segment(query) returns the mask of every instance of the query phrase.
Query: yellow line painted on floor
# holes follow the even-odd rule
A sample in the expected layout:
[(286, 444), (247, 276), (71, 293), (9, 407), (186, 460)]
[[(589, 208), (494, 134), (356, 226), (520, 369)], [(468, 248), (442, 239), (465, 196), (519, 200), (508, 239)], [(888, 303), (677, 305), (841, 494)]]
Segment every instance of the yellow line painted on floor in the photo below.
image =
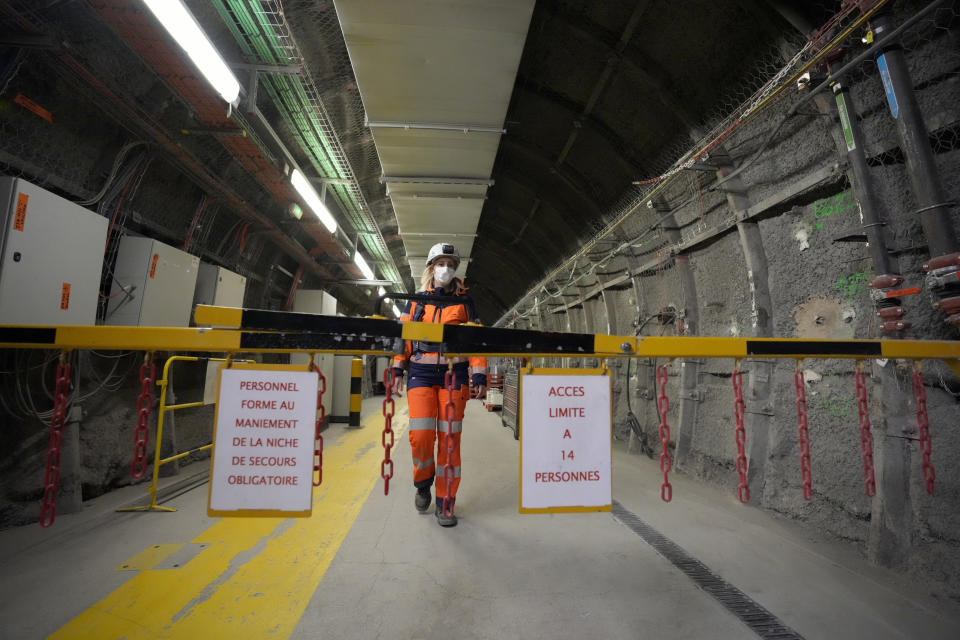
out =
[[(314, 489), (312, 518), (222, 518), (191, 542), (209, 545), (185, 565), (175, 569), (150, 569), (133, 576), (128, 582), (52, 634), (50, 638), (136, 638), (289, 637), (374, 486), (380, 481), (382, 416), (373, 415), (364, 420), (364, 429), (343, 432), (339, 442), (325, 442), (323, 486)], [(397, 403), (397, 414), (406, 413), (406, 400)], [(398, 446), (406, 420), (396, 432)]]
[(174, 544), (158, 544), (152, 545), (134, 556), (115, 569), (118, 571), (141, 571), (151, 569), (169, 556), (182, 548), (185, 543), (176, 543)]

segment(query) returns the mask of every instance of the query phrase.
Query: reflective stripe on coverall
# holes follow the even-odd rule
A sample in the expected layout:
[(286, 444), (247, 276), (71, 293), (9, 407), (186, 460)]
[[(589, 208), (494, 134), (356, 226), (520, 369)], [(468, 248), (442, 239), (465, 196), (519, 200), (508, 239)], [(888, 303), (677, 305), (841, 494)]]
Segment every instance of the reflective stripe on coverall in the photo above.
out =
[[(437, 504), (445, 497), (455, 498), (460, 483), (461, 467), (460, 447), (463, 416), (469, 393), (466, 363), (454, 365), (454, 390), (451, 395), (454, 406), (454, 421), (452, 426), (454, 442), (453, 452), (449, 460), (447, 456), (446, 435), (448, 424), (445, 418), (445, 408), (449, 395), (444, 383), (447, 366), (410, 364), (408, 384), (409, 436), (414, 466), (414, 483), (417, 488), (428, 487), (435, 481)], [(446, 464), (453, 465), (454, 479), (448, 493), (445, 471)]]

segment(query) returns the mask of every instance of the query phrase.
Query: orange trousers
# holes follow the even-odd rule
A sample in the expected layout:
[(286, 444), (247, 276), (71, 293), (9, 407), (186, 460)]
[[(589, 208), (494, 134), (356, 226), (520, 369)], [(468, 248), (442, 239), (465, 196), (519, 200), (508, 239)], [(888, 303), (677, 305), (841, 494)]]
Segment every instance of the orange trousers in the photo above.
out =
[[(415, 378), (411, 377), (411, 384), (408, 388), (409, 427), (408, 435), (411, 446), (414, 471), (414, 483), (417, 489), (435, 484), (437, 504), (444, 498), (455, 498), (460, 483), (461, 471), (460, 448), (462, 425), (466, 403), (469, 398), (469, 387), (464, 384), (450, 393), (440, 385), (413, 387)], [(450, 395), (453, 404), (452, 439), (452, 451), (448, 451), (447, 433), (449, 424), (446, 418), (446, 405)], [(447, 465), (453, 466), (453, 479), (448, 488), (445, 472)]]

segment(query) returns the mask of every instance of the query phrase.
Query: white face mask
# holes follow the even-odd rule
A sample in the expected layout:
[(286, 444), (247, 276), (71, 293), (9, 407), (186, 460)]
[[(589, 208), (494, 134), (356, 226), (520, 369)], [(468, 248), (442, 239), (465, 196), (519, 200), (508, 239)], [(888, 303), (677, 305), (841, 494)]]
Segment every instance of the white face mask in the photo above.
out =
[(446, 287), (454, 279), (455, 269), (447, 266), (437, 266), (434, 271), (434, 281), (442, 287)]

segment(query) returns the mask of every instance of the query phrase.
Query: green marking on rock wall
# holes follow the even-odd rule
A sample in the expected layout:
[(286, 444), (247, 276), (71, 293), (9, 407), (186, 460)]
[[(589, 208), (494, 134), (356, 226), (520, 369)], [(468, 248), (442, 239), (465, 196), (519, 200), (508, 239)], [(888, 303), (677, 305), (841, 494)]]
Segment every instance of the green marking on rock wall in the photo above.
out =
[(852, 298), (857, 296), (867, 291), (867, 277), (866, 268), (854, 273), (840, 276), (834, 285), (834, 289), (840, 291), (845, 297)]
[(814, 220), (813, 229), (816, 230), (823, 228), (824, 222), (827, 218), (838, 216), (856, 208), (856, 202), (851, 190), (848, 189), (836, 195), (813, 202)]

